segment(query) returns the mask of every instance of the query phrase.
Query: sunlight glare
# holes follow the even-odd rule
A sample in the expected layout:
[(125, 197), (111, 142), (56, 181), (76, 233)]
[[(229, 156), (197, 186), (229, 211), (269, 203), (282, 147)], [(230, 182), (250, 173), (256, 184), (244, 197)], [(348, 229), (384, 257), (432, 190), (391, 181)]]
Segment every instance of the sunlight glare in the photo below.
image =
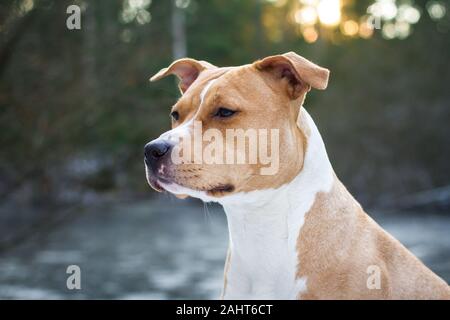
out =
[(437, 20), (441, 19), (445, 16), (446, 12), (446, 8), (444, 4), (442, 2), (438, 1), (429, 1), (431, 2), (427, 3), (427, 10), (430, 16), (433, 20)]
[(342, 31), (343, 34), (347, 36), (354, 36), (358, 34), (359, 27), (358, 23), (352, 20), (348, 20), (344, 22), (341, 27)]
[(420, 18), (421, 15), (419, 10), (412, 6), (407, 4), (404, 4), (400, 6), (399, 5), (398, 12), (396, 19), (399, 21), (406, 22), (410, 24), (414, 24), (418, 22)]
[(297, 11), (295, 15), (295, 21), (300, 24), (307, 25), (312, 25), (316, 23), (317, 19), (317, 14), (316, 9), (310, 6), (305, 6)]
[(314, 43), (318, 38), (318, 34), (314, 27), (308, 27), (304, 29), (302, 33), (304, 38), (307, 43)]
[(374, 28), (373, 27), (369, 25), (367, 21), (364, 21), (360, 23), (359, 30), (359, 36), (364, 39), (368, 39), (372, 36), (374, 32)]
[(407, 22), (402, 21), (398, 21), (395, 23), (396, 37), (400, 39), (404, 39), (408, 37), (410, 35), (411, 31), (411, 25)]
[(316, 6), (318, 1), (319, 0), (300, 0), (301, 3), (305, 5), (312, 6)]
[(367, 12), (376, 17), (382, 18), (384, 20), (390, 20), (396, 17), (397, 13), (397, 8), (396, 4), (394, 0), (376, 0), (376, 2), (368, 7)]
[(335, 26), (339, 24), (341, 17), (341, 5), (340, 0), (321, 0), (317, 7), (317, 12), (321, 23), (327, 26)]
[(396, 29), (394, 24), (392, 23), (385, 23), (382, 28), (382, 34), (384, 38), (390, 40), (395, 38), (396, 36)]

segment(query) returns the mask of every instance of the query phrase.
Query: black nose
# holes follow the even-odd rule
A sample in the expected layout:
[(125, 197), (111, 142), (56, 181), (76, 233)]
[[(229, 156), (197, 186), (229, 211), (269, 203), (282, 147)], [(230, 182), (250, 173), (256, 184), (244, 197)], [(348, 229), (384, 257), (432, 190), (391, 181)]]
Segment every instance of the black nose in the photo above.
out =
[(145, 145), (144, 150), (145, 159), (148, 164), (151, 165), (155, 163), (159, 160), (165, 155), (167, 154), (170, 149), (171, 145), (167, 142), (163, 141), (155, 141), (149, 143)]

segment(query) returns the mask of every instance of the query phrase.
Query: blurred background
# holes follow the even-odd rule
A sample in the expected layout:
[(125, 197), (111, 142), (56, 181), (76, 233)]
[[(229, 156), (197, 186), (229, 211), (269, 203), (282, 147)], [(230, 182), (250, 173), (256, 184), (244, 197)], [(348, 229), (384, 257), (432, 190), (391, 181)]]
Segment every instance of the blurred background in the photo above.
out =
[[(150, 190), (144, 178), (143, 145), (170, 127), (169, 109), (179, 96), (175, 80), (169, 78), (150, 85), (148, 78), (175, 59), (186, 56), (208, 61), (219, 66), (246, 64), (268, 55), (294, 51), (332, 71), (327, 91), (311, 91), (304, 104), (321, 131), (337, 175), (374, 218), (443, 278), (450, 282), (450, 66), (450, 2), (421, 0), (126, 0), (1, 0), (0, 7), (0, 299), (111, 298), (122, 299), (217, 298), (220, 294), (227, 239), (226, 219), (220, 207), (189, 199), (184, 201)], [(81, 290), (68, 290), (66, 268), (73, 263), (81, 268)], [(69, 5), (77, 5), (81, 11), (80, 29), (69, 30), (67, 24)]]

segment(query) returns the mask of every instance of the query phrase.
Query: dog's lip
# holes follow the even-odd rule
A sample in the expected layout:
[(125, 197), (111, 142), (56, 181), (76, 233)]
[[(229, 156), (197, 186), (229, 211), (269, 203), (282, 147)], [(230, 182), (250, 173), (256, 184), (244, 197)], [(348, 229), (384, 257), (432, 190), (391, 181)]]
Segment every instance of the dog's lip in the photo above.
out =
[(161, 179), (161, 178), (156, 176), (148, 171), (150, 169), (147, 169), (146, 177), (147, 179), (148, 184), (154, 189), (159, 192), (161, 192), (165, 191), (165, 188), (160, 184), (163, 183), (167, 183), (165, 179)]
[(147, 175), (147, 181), (151, 188), (152, 187), (154, 189), (159, 192), (163, 192), (165, 190), (160, 184), (156, 178), (151, 176)]
[(175, 182), (169, 180), (169, 179), (162, 177), (158, 177), (156, 178), (157, 182), (159, 182), (165, 184), (171, 184)]
[(235, 188), (234, 187), (232, 184), (220, 184), (208, 190), (207, 191), (208, 194), (213, 196), (222, 195), (233, 192)]
[[(204, 192), (208, 195), (210, 196), (217, 197), (224, 196), (234, 191), (235, 187), (231, 184), (220, 184), (212, 188), (208, 189), (201, 189), (193, 188), (189, 186), (186, 186), (177, 182), (176, 182), (162, 178), (158, 178), (158, 183), (160, 187), (161, 188), (167, 191), (171, 192), (173, 191), (168, 191), (173, 187), (180, 187), (185, 189), (189, 189), (196, 192)], [(180, 194), (176, 192), (172, 193), (178, 194)]]
[(161, 185), (164, 184), (169, 184), (173, 183), (169, 178), (161, 176), (160, 174), (155, 173), (155, 172), (148, 162), (146, 158), (144, 158), (145, 167), (146, 171), (146, 175), (148, 184), (157, 191), (161, 192), (165, 191), (165, 188)]
[(160, 192), (165, 191), (167, 191), (166, 190), (163, 185), (170, 185), (175, 183), (167, 178), (155, 176), (150, 176), (149, 178), (148, 176), (149, 184)]

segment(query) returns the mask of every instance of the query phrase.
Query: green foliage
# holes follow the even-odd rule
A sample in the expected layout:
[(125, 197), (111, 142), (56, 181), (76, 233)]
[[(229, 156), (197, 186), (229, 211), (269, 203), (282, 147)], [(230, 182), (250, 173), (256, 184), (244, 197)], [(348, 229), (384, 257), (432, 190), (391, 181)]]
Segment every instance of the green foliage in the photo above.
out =
[[(89, 180), (87, 184), (95, 189), (105, 190), (118, 184), (105, 177), (105, 173), (124, 173), (128, 178), (126, 185), (137, 191), (145, 184), (142, 171), (142, 146), (169, 127), (168, 110), (178, 96), (174, 79), (167, 79), (150, 85), (147, 78), (172, 61), (171, 15), (173, 8), (170, 1), (154, 0), (146, 9), (151, 15), (151, 22), (142, 24), (137, 20), (124, 22), (121, 16), (125, 1), (75, 1), (83, 7), (82, 30), (69, 30), (65, 27), (66, 9), (73, 1), (35, 0), (33, 9), (20, 14), (23, 1), (3, 1), (0, 5), (0, 35), (2, 39), (0, 54), (11, 52), (4, 61), (0, 60), (0, 115), (2, 155), (0, 159), (0, 174), (7, 189), (27, 179), (28, 175), (53, 176), (70, 159), (92, 153), (111, 160), (111, 167), (101, 171), (99, 183)], [(384, 40), (378, 32), (369, 40), (337, 36), (321, 37), (314, 44), (307, 44), (286, 16), (298, 1), (289, 1), (280, 9), (268, 1), (210, 0), (192, 0), (185, 10), (187, 49), (188, 55), (218, 65), (237, 65), (247, 63), (267, 55), (289, 51), (295, 51), (332, 70), (330, 88), (324, 92), (311, 92), (305, 105), (317, 119), (338, 173), (349, 186), (364, 195), (391, 191), (400, 193), (449, 183), (449, 134), (448, 130), (450, 94), (448, 88), (450, 77), (448, 58), (450, 44), (448, 33), (436, 31), (436, 25), (425, 14), (414, 28), (414, 33), (405, 40)], [(344, 12), (351, 16), (361, 16), (372, 1), (359, 1), (352, 7), (345, 7)], [(273, 34), (276, 30), (281, 37), (274, 41)], [(419, 1), (421, 8), (425, 13), (425, 1)], [(269, 29), (266, 19), (276, 24)], [(64, 176), (64, 171), (59, 171), (56, 176)]]

